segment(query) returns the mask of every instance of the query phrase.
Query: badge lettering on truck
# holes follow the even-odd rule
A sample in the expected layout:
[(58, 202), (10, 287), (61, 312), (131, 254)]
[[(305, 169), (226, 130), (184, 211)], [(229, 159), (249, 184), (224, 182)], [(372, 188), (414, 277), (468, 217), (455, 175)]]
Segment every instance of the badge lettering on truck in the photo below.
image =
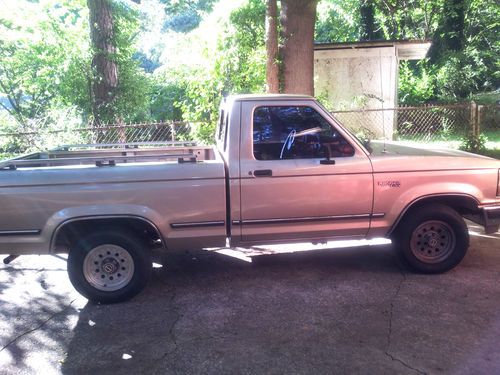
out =
[(401, 186), (401, 185), (400, 181), (378, 181), (378, 183), (377, 183), (379, 187), (385, 187), (396, 188), (400, 188)]

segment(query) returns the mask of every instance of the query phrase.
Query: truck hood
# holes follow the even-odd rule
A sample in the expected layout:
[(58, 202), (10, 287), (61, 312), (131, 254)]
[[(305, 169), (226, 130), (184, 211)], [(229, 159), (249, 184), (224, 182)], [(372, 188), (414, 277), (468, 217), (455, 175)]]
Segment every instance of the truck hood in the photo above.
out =
[(443, 156), (466, 157), (485, 159), (492, 159), (488, 157), (463, 151), (443, 148), (421, 147), (410, 146), (394, 142), (373, 141), (368, 145), (371, 147), (372, 151), (371, 155), (395, 155), (418, 156)]
[(371, 151), (370, 157), (375, 172), (396, 171), (410, 171), (455, 170), (500, 168), (500, 160), (487, 157), (462, 151), (440, 148), (425, 148), (413, 147), (392, 142), (373, 141), (370, 143)]

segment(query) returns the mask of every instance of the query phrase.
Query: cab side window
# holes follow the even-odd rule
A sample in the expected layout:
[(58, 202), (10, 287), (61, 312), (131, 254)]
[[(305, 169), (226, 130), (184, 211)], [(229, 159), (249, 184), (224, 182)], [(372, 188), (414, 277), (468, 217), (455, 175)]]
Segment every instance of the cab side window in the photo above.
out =
[(354, 148), (313, 108), (305, 106), (263, 106), (255, 109), (253, 117), (253, 156), (258, 160), (296, 159), (349, 157), (354, 155)]

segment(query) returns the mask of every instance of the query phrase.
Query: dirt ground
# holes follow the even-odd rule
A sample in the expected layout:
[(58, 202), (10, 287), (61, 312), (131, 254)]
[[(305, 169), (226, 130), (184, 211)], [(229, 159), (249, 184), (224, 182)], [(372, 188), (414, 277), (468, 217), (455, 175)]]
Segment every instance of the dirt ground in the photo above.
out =
[(400, 263), (390, 245), (367, 246), (250, 257), (247, 252), (238, 258), (215, 252), (196, 252), (167, 257), (165, 267), (154, 269), (153, 278), (145, 291), (129, 302), (115, 305), (97, 305), (89, 303), (74, 291), (67, 277), (64, 257), (25, 256), (0, 269), (0, 373), (5, 374), (114, 374), (118, 373), (187, 374), (330, 374), (334, 373), (399, 374), (500, 374), (500, 232), (486, 237), (477, 226), (470, 226), (471, 247), (462, 265), (445, 274), (429, 276), (412, 273)]

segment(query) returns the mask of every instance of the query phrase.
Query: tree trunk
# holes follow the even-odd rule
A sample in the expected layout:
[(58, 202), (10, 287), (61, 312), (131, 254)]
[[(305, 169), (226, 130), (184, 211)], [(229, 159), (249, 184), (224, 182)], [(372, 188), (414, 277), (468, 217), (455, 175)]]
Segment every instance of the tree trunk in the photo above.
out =
[(94, 119), (94, 124), (99, 125), (104, 121), (109, 122), (113, 120), (113, 110), (112, 105), (118, 85), (118, 69), (114, 57), (116, 50), (113, 37), (113, 21), (111, 5), (111, 0), (87, 0), (89, 11), (90, 33), (93, 50), (92, 69), (93, 74), (92, 87), (92, 108)]
[(281, 76), (283, 80), (283, 93), (297, 94), (314, 95), (313, 65), (314, 61), (314, 30), (316, 15), (316, 10), (317, 0), (281, 0), (281, 20), (283, 45), (281, 49), (281, 58), (283, 70)]
[(465, 0), (446, 0), (444, 3), (444, 14), (445, 12), (443, 32), (446, 48), (452, 51), (460, 51), (463, 49), (464, 39), (465, 13)]
[(277, 0), (266, 0), (266, 22), (265, 26), (266, 30), (266, 42), (265, 40), (267, 54), (266, 71), (266, 89), (267, 93), (280, 93), (279, 76), (278, 45), (277, 3)]
[(466, 5), (464, 0), (445, 0), (443, 6), (443, 13), (441, 17), (440, 24), (434, 34), (433, 41), (428, 54), (431, 63), (435, 63), (445, 56), (448, 51), (461, 51), (463, 48), (465, 39), (464, 34)]
[(383, 39), (380, 30), (376, 30), (375, 19), (375, 8), (373, 0), (360, 0), (360, 35), (360, 41), (370, 41), (379, 39)]

